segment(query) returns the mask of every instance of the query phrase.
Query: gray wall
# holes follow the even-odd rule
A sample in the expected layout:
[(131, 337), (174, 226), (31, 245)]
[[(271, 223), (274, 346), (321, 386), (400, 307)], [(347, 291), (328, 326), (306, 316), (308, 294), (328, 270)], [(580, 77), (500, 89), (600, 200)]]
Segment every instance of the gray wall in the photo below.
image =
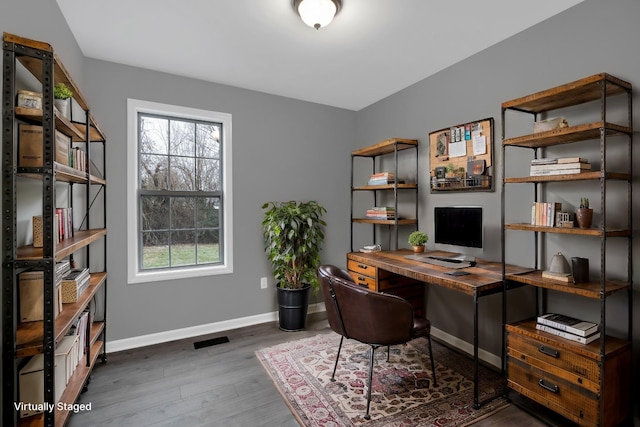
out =
[[(92, 104), (93, 111), (108, 137), (107, 159), (108, 199), (108, 339), (115, 340), (234, 319), (277, 311), (272, 273), (264, 255), (261, 229), (262, 203), (272, 200), (316, 200), (328, 209), (325, 219), (328, 224), (323, 261), (344, 264), (345, 250), (348, 244), (349, 156), (355, 133), (355, 112), (155, 72), (89, 59), (85, 62), (86, 93)], [(126, 154), (126, 98), (132, 98), (231, 113), (233, 117), (233, 170), (234, 274), (192, 279), (128, 285), (126, 275), (128, 233), (123, 210), (126, 203), (126, 179), (124, 158)], [(259, 288), (259, 278), (263, 276), (269, 276), (270, 287), (266, 291)]]
[[(633, 0), (587, 1), (381, 101), (357, 113), (229, 87), (83, 58), (54, 1), (10, 0), (0, 4), (0, 28), (4, 31), (51, 43), (86, 96), (109, 140), (107, 151), (109, 254), (109, 314), (108, 340), (115, 340), (271, 312), (276, 309), (273, 289), (259, 290), (259, 277), (271, 275), (263, 253), (260, 229), (261, 205), (266, 200), (315, 199), (327, 207), (328, 230), (324, 261), (342, 265), (349, 243), (349, 151), (394, 136), (420, 139), (420, 213), (421, 226), (432, 236), (432, 207), (438, 205), (472, 204), (484, 206), (488, 240), (482, 257), (500, 260), (500, 175), (496, 172), (497, 190), (492, 193), (432, 194), (428, 193), (428, 133), (444, 127), (492, 116), (496, 118), (496, 171), (500, 170), (500, 105), (503, 101), (600, 72), (608, 72), (640, 86), (640, 57), (636, 54), (640, 31), (636, 21), (640, 13), (640, 2)], [(234, 274), (208, 278), (132, 285), (126, 283), (126, 225), (122, 209), (125, 204), (126, 101), (128, 97), (233, 113), (234, 139)], [(469, 299), (444, 290), (428, 289), (428, 313), (435, 326), (471, 341), (471, 304)], [(483, 304), (481, 315), (490, 318), (480, 337), (484, 347), (499, 355), (499, 299), (491, 298)], [(528, 260), (527, 244), (516, 239), (513, 262)], [(638, 230), (634, 234), (634, 264), (639, 264)], [(612, 312), (623, 312), (624, 302), (615, 299)], [(636, 319), (640, 305), (637, 283), (634, 292)], [(634, 184), (637, 188), (640, 165), (636, 154)], [(636, 328), (633, 347), (639, 348), (640, 332)], [(527, 302), (529, 296), (522, 292), (513, 298)], [(576, 250), (576, 245), (567, 244), (566, 254)], [(634, 126), (639, 129), (640, 117), (636, 114)], [(622, 322), (613, 315), (614, 327)], [(637, 349), (633, 366), (638, 366)], [(634, 205), (639, 207), (637, 190)], [(561, 303), (575, 305), (570, 299)], [(636, 208), (635, 224), (640, 213)]]
[[(479, 205), (485, 207), (485, 245), (483, 257), (498, 262), (501, 258), (500, 238), (501, 184), (501, 102), (601, 72), (613, 74), (633, 84), (636, 88), (633, 102), (637, 105), (640, 76), (640, 58), (637, 45), (640, 35), (637, 19), (640, 15), (640, 2), (634, 0), (586, 1), (572, 8), (358, 112), (356, 145), (363, 146), (382, 135), (394, 135), (420, 138), (420, 225), (433, 236), (433, 207), (443, 205)], [(486, 117), (495, 117), (496, 191), (492, 193), (474, 193), (430, 194), (428, 190), (429, 159), (427, 142), (429, 132)], [(462, 334), (469, 343), (472, 339), (472, 306), (470, 298), (433, 287), (427, 290), (428, 315), (434, 326), (454, 335)], [(500, 299), (491, 297), (481, 304), (481, 318), (488, 317), (480, 334), (481, 346), (499, 355)], [(599, 264), (599, 241), (595, 239), (563, 239), (559, 244), (567, 258), (588, 253), (593, 271)], [(571, 311), (586, 318), (599, 317), (598, 306), (582, 299), (555, 297), (548, 306), (550, 310)], [(530, 265), (532, 240), (525, 234), (512, 233), (508, 248), (510, 264)], [(615, 333), (626, 333), (626, 298), (613, 297), (608, 307), (608, 320)], [(640, 217), (640, 193), (634, 191), (634, 222), (633, 265), (640, 265), (640, 253), (637, 224)], [(510, 301), (516, 303), (510, 316), (519, 317), (531, 293), (516, 291)], [(636, 269), (634, 276), (634, 318), (640, 317), (640, 274)], [(570, 201), (574, 203), (586, 189), (583, 183), (571, 186)], [(633, 339), (635, 350), (633, 366), (637, 367), (640, 330), (636, 326)], [(636, 148), (633, 183), (637, 189), (640, 175), (640, 162)], [(624, 250), (609, 254), (608, 263), (627, 259)], [(515, 195), (510, 201), (528, 206), (529, 201)], [(640, 117), (636, 112), (634, 120), (634, 129), (640, 129)], [(635, 146), (639, 142), (636, 131)]]

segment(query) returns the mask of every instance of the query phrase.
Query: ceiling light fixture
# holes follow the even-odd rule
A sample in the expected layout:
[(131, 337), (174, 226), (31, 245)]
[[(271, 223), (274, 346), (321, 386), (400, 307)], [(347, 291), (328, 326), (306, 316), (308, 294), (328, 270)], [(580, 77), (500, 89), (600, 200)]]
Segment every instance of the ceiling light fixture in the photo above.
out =
[(327, 25), (332, 21), (334, 17), (340, 10), (342, 1), (340, 0), (294, 0), (293, 2), (294, 8), (306, 25), (318, 29)]

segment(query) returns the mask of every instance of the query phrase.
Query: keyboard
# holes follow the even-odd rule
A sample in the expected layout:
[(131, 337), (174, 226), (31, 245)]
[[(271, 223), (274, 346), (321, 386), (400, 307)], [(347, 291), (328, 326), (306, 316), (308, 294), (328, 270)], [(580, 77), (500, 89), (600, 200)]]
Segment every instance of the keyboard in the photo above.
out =
[(458, 259), (454, 259), (446, 257), (429, 256), (421, 255), (405, 255), (406, 258), (415, 260), (429, 264), (434, 265), (445, 267), (453, 269), (458, 269), (470, 267), (476, 263), (472, 262), (465, 261)]
[(458, 263), (462, 263), (463, 261), (459, 259), (457, 259), (446, 257), (431, 256), (427, 256), (426, 258), (434, 260), (449, 262)]

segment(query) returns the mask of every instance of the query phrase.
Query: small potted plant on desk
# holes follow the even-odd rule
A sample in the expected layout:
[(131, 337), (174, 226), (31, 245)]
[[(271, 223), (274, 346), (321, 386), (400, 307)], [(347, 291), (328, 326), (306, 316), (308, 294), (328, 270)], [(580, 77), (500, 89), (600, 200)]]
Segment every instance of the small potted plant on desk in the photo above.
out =
[(424, 245), (428, 242), (428, 237), (426, 233), (418, 230), (413, 232), (409, 235), (408, 242), (413, 248), (413, 252), (419, 253), (424, 252), (425, 247)]
[(310, 288), (317, 290), (319, 286), (317, 270), (321, 263), (320, 253), (324, 239), (324, 227), (327, 223), (320, 218), (327, 210), (316, 202), (287, 201), (289, 202), (267, 202), (262, 207), (265, 211), (262, 223), (266, 254), (272, 265), (274, 276), (277, 282), (276, 286), (279, 306), (279, 328), (285, 331), (297, 331), (305, 328)]

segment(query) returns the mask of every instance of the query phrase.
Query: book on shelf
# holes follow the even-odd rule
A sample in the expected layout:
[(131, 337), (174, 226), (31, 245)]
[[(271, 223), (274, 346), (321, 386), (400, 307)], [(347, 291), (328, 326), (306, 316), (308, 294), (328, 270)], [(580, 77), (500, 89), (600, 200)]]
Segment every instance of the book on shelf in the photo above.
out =
[[(381, 172), (377, 173), (371, 174), (369, 178), (368, 185), (381, 185), (390, 184), (396, 182), (396, 178), (394, 172)], [(405, 181), (399, 180), (398, 183), (402, 183)]]
[(556, 213), (562, 211), (562, 204), (559, 202), (535, 202), (532, 204), (531, 217), (531, 225), (544, 226), (554, 226)]
[(589, 336), (598, 331), (598, 324), (590, 322), (564, 315), (555, 313), (550, 313), (536, 317), (538, 323), (552, 327), (556, 329), (565, 331), (583, 337)]
[(381, 172), (377, 173), (374, 173), (370, 175), (370, 179), (379, 178), (394, 179), (395, 175), (394, 172)]
[[(396, 182), (395, 180), (391, 179), (392, 180), (384, 179), (370, 179), (367, 184), (368, 185), (381, 185), (392, 184)], [(403, 180), (398, 180), (397, 183), (399, 184), (403, 184), (406, 182)]]
[(533, 167), (530, 171), (530, 176), (552, 176), (557, 175), (578, 174), (588, 172), (592, 169), (589, 169), (578, 167), (563, 169), (555, 169), (547, 170), (549, 169), (539, 170), (534, 170)]
[(600, 332), (597, 332), (585, 337), (576, 335), (565, 331), (559, 330), (547, 325), (536, 323), (536, 329), (546, 332), (559, 337), (583, 344), (588, 344), (594, 341), (600, 337)]
[(556, 281), (560, 281), (566, 283), (573, 283), (574, 279), (573, 280), (573, 275), (569, 273), (556, 273), (549, 271), (543, 271), (542, 274), (542, 278), (556, 280)]
[(576, 162), (574, 163), (550, 164), (535, 165), (531, 165), (530, 168), (531, 171), (547, 171), (547, 170), (551, 171), (569, 169), (578, 169), (591, 170), (591, 163), (580, 163)]
[(587, 159), (579, 157), (569, 157), (565, 158), (540, 158), (531, 160), (531, 165), (552, 165), (556, 164), (579, 163), (588, 163)]

